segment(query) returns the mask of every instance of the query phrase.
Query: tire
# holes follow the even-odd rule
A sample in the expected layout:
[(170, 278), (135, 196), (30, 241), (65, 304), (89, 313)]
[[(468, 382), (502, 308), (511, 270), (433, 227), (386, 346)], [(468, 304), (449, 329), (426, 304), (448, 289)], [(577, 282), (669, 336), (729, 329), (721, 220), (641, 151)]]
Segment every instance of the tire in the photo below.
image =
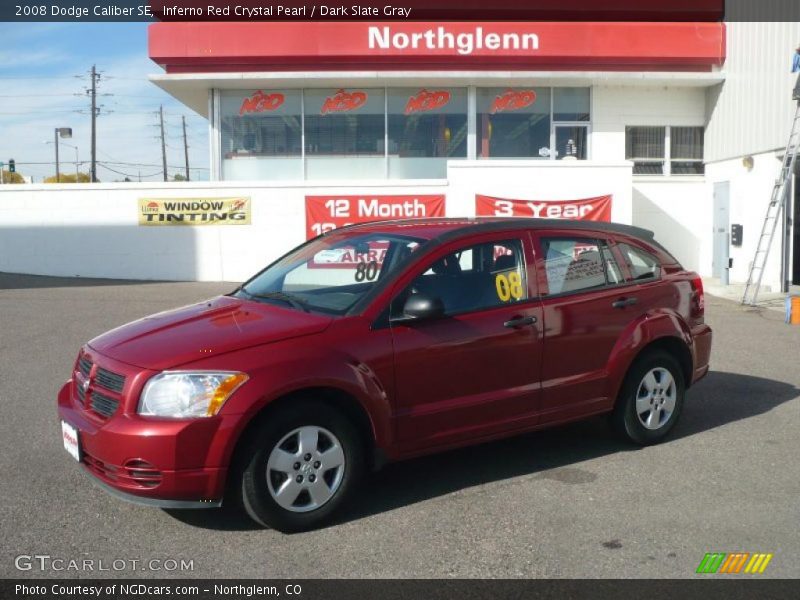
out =
[(242, 455), (241, 476), (241, 503), (249, 516), (258, 524), (288, 533), (308, 530), (327, 524), (353, 493), (365, 470), (364, 445), (357, 429), (348, 419), (327, 404), (310, 401), (299, 401), (273, 413), (256, 429)]
[(616, 430), (626, 439), (642, 446), (661, 442), (674, 426), (682, 411), (685, 394), (685, 384), (683, 372), (677, 360), (669, 353), (662, 351), (652, 351), (637, 359), (631, 367), (625, 379), (612, 416), (612, 422)]

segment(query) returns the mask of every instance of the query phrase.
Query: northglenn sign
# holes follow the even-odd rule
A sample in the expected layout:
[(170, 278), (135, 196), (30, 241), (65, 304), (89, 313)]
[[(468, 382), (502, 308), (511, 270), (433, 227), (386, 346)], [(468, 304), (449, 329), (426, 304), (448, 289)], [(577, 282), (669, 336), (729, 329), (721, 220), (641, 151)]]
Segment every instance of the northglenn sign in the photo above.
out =
[(155, 23), (149, 27), (149, 55), (172, 73), (304, 69), (308, 70), (345, 69), (363, 70), (366, 65), (400, 68), (407, 66), (426, 68), (495, 68), (499, 66), (527, 70), (538, 67), (559, 68), (606, 68), (636, 70), (708, 70), (723, 63), (725, 55), (725, 23), (624, 22), (495, 22), (480, 24), (462, 22), (237, 22)]

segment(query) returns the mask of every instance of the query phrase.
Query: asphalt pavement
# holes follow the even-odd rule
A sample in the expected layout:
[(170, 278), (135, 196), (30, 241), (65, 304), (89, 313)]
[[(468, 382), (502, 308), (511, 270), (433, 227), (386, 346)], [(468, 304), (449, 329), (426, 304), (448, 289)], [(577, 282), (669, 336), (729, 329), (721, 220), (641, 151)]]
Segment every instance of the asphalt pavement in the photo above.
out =
[[(762, 577), (800, 577), (800, 327), (785, 325), (781, 312), (746, 309), (732, 302), (707, 296), (707, 320), (715, 331), (711, 373), (690, 391), (681, 420), (666, 443), (642, 450), (615, 439), (604, 418), (389, 466), (368, 480), (357, 503), (334, 526), (293, 536), (254, 527), (248, 519), (226, 510), (166, 511), (127, 504), (94, 487), (63, 448), (55, 406), (56, 393), (68, 375), (80, 345), (97, 334), (138, 317), (229, 291), (234, 284), (134, 282), (0, 275), (0, 456), (2, 519), (0, 577), (234, 577), (285, 578), (372, 577), (407, 578), (494, 577), (692, 577), (705, 552), (762, 552), (775, 554)], [(172, 560), (192, 570), (163, 570), (176, 566)], [(92, 561), (94, 570), (83, 570), (84, 560)], [(109, 571), (98, 571), (101, 559)], [(50, 559), (25, 559), (36, 554)]]

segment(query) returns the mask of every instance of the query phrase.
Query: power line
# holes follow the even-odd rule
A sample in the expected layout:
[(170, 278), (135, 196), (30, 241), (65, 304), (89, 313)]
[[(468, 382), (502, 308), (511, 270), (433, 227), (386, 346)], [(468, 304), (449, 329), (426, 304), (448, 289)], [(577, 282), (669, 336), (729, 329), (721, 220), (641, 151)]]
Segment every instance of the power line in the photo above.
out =
[[(130, 166), (135, 167), (159, 167), (162, 165), (147, 163), (141, 163), (118, 161), (104, 161), (98, 160), (96, 164), (101, 165)], [(20, 161), (15, 161), (17, 165), (36, 166), (40, 165), (51, 166), (55, 164), (54, 161)], [(209, 167), (189, 167), (193, 171), (208, 171)], [(168, 165), (169, 169), (177, 170), (183, 168), (183, 165)], [(87, 160), (82, 160), (78, 163), (82, 165), (91, 163)], [(67, 161), (73, 163), (76, 161)]]

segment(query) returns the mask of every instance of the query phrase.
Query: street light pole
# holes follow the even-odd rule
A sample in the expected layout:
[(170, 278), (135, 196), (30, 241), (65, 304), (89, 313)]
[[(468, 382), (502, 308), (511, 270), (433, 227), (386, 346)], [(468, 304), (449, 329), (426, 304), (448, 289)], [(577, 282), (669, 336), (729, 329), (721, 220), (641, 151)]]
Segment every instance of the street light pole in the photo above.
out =
[(60, 175), (59, 152), (59, 137), (64, 138), (72, 138), (72, 128), (60, 127), (62, 128), (55, 128), (54, 135), (55, 154), (56, 166), (56, 182), (60, 184)]

